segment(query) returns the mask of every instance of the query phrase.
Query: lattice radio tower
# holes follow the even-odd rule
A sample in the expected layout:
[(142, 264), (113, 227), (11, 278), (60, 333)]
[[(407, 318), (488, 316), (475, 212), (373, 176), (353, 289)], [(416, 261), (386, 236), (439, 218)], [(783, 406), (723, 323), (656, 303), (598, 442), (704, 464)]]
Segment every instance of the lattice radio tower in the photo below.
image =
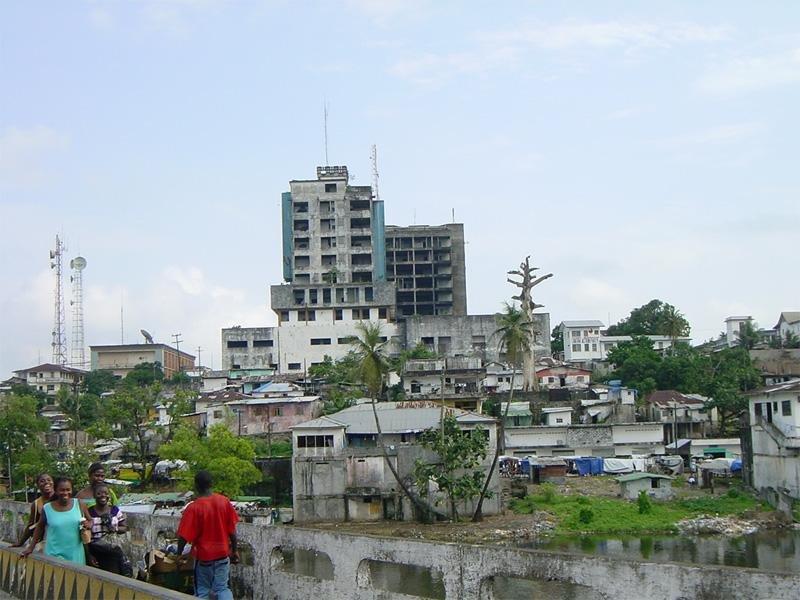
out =
[(54, 294), (54, 320), (52, 334), (52, 363), (66, 367), (67, 361), (66, 335), (65, 333), (65, 314), (63, 302), (62, 279), (62, 259), (65, 248), (63, 243), (57, 234), (56, 239), (55, 249), (50, 251), (51, 267), (56, 273), (56, 282)]
[(78, 256), (70, 260), (70, 266), (72, 270), (72, 274), (70, 279), (72, 284), (72, 333), (71, 362), (72, 366), (82, 369), (86, 367), (84, 337), (84, 324), (83, 303), (82, 280), (82, 273), (85, 268), (87, 263), (85, 258)]

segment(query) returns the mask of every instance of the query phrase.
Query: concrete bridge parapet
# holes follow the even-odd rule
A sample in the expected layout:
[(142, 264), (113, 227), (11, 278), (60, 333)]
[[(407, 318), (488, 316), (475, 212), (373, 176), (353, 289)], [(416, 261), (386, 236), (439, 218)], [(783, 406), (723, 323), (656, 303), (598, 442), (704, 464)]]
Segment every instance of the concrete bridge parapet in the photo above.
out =
[[(270, 600), (304, 600), (308, 598), (407, 600), (412, 598), (473, 599), (485, 600), (518, 597), (508, 590), (524, 583), (527, 597), (565, 597), (583, 600), (690, 600), (727, 600), (732, 597), (753, 600), (794, 600), (800, 587), (800, 574), (766, 572), (753, 569), (673, 563), (657, 563), (524, 549), (500, 545), (470, 545), (340, 533), (293, 526), (267, 526), (241, 522), (237, 530), (242, 547), (242, 564), (232, 567), (232, 585), (237, 599)], [(160, 539), (174, 534), (179, 518), (164, 516), (129, 515), (128, 550), (133, 558), (139, 558)], [(23, 503), (0, 502), (0, 538), (13, 540), (20, 529), (28, 509)]]

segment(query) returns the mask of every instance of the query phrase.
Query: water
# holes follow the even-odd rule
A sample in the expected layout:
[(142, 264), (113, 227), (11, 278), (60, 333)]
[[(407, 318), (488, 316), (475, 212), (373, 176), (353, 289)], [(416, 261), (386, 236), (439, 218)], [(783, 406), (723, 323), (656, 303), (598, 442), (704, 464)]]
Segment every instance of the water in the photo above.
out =
[(776, 531), (765, 531), (737, 537), (713, 536), (644, 536), (618, 537), (595, 536), (550, 538), (522, 544), (523, 547), (554, 551), (600, 555), (612, 558), (622, 558), (658, 562), (667, 561), (705, 565), (721, 565), (754, 568), (768, 571), (800, 573), (800, 530)]

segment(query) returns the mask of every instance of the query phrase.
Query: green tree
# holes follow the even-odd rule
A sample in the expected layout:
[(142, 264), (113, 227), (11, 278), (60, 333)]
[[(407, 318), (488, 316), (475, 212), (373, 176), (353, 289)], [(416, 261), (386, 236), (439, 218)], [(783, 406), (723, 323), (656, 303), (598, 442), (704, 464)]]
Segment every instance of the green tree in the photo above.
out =
[[(37, 399), (32, 396), (13, 394), (0, 399), (0, 455), (4, 458), (2, 468), (10, 470), (9, 477), (11, 485), (11, 490), (17, 489), (23, 483), (26, 472), (16, 470), (21, 462), (27, 465), (33, 459), (33, 454), (25, 451), (31, 447), (42, 447), (37, 438), (37, 434), (47, 431), (49, 427), (48, 421), (38, 416), (37, 411)], [(39, 467), (33, 466), (34, 470)]]
[(456, 418), (452, 416), (445, 416), (440, 429), (428, 429), (421, 434), (419, 439), (422, 446), (436, 453), (439, 461), (433, 462), (417, 459), (414, 466), (414, 476), (416, 484), (423, 498), (429, 496), (430, 482), (435, 483), (440, 491), (446, 495), (451, 519), (456, 522), (459, 518), (457, 507), (459, 502), (471, 500), (480, 494), (482, 485), (483, 473), (480, 467), (482, 461), (486, 458), (488, 441), (482, 429), (463, 430), (459, 428)]
[(792, 331), (787, 331), (783, 339), (782, 347), (789, 349), (795, 349), (800, 348), (800, 337)]
[(84, 377), (81, 387), (81, 391), (87, 394), (91, 394), (99, 397), (104, 393), (114, 389), (118, 381), (117, 377), (109, 370), (101, 370), (89, 371)]
[(159, 448), (159, 456), (163, 459), (188, 461), (189, 470), (181, 472), (179, 480), (182, 489), (191, 489), (194, 476), (200, 470), (207, 470), (213, 477), (215, 491), (230, 497), (241, 495), (245, 487), (260, 482), (263, 476), (253, 463), (256, 455), (253, 442), (245, 437), (234, 436), (225, 425), (219, 424), (209, 428), (208, 437), (200, 436), (194, 428), (187, 426), (182, 426), (177, 430), (173, 439)]
[(146, 387), (151, 386), (157, 382), (163, 381), (164, 377), (162, 366), (159, 362), (150, 363), (149, 361), (135, 365), (125, 376), (122, 383), (127, 386), (133, 386)]
[(560, 325), (552, 329), (551, 338), (551, 351), (554, 356), (558, 353), (562, 353), (564, 349), (563, 330)]
[(324, 401), (322, 415), (328, 415), (333, 414), (354, 405), (355, 398), (351, 392), (347, 393), (338, 388), (332, 388), (327, 391), (327, 400)]
[(494, 456), (487, 476), (477, 502), (472, 519), (475, 523), (482, 518), (482, 507), (484, 499), (488, 496), (491, 479), (498, 463), (501, 450), (501, 445), (504, 438), (504, 423), (508, 416), (508, 412), (513, 399), (516, 371), (521, 365), (526, 353), (530, 352), (531, 345), (534, 335), (533, 326), (524, 311), (513, 304), (505, 303), (504, 311), (496, 316), (497, 327), (495, 335), (499, 337), (499, 351), (505, 354), (505, 358), (512, 370), (509, 395), (502, 418), (498, 422), (497, 439)]
[(75, 436), (75, 441), (77, 444), (77, 432), (85, 430), (96, 423), (100, 417), (100, 398), (94, 394), (86, 393), (81, 394), (69, 391), (65, 388), (61, 388), (56, 395), (56, 404), (63, 413), (67, 419), (69, 430), (74, 432)]
[(609, 327), (607, 331), (607, 335), (662, 335), (669, 336), (674, 339), (681, 337), (688, 336), (690, 332), (690, 325), (683, 315), (673, 306), (660, 300), (655, 299), (638, 308), (632, 310), (629, 316), (618, 323)]
[[(106, 418), (120, 437), (130, 438), (126, 448), (135, 458), (140, 467), (140, 479), (143, 484), (150, 480), (151, 470), (157, 461), (157, 456), (153, 449), (160, 444), (169, 443), (181, 423), (180, 416), (191, 411), (190, 393), (181, 389), (175, 390), (173, 394), (163, 394), (160, 383), (144, 387), (135, 385), (122, 385), (107, 401)], [(158, 416), (159, 406), (167, 417), (160, 422)]]
[(340, 385), (353, 384), (358, 382), (358, 370), (359, 366), (357, 358), (352, 351), (340, 359), (334, 361), (330, 356), (326, 355), (321, 363), (313, 365), (308, 369), (309, 377), (316, 379), (322, 379), (327, 383), (333, 385)]
[(761, 341), (761, 336), (758, 330), (758, 325), (750, 321), (745, 321), (740, 324), (739, 329), (736, 333), (737, 341), (738, 346), (747, 350), (751, 350), (755, 345)]
[(634, 336), (631, 341), (622, 342), (608, 352), (607, 359), (614, 367), (609, 379), (619, 379), (627, 386), (637, 390), (642, 399), (658, 388), (657, 378), (660, 371), (662, 360), (661, 354), (654, 350), (652, 340), (644, 336)]
[(702, 393), (711, 398), (708, 408), (716, 408), (719, 416), (719, 429), (723, 434), (732, 433), (737, 429), (737, 420), (748, 410), (748, 400), (745, 393), (758, 387), (761, 381), (760, 373), (753, 364), (748, 351), (742, 347), (726, 348), (709, 356), (709, 367), (707, 381)]

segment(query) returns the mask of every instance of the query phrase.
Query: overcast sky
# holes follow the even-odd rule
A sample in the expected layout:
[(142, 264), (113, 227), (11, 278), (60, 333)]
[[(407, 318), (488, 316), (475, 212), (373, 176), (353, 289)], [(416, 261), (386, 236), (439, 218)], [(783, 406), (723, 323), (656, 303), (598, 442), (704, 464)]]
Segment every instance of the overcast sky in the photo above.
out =
[(474, 314), (495, 312), (514, 291), (504, 275), (526, 256), (555, 276), (535, 289), (554, 325), (567, 318), (615, 322), (654, 297), (673, 303), (688, 317), (695, 342), (718, 334), (727, 315), (750, 314), (763, 326), (774, 326), (781, 310), (800, 310), (798, 243), (800, 228), (800, 2), (432, 2), (408, 0), (326, 2), (177, 0), (38, 2), (6, 0), (0, 6), (0, 376), (50, 359), (54, 282), (47, 255), (58, 232), (68, 241), (67, 258), (84, 255), (86, 345), (120, 342), (120, 303), (124, 298), (124, 340), (135, 343), (142, 327), (164, 342), (180, 331), (187, 350), (203, 347), (202, 362), (220, 367), (220, 327), (273, 325), (267, 286), (281, 281), (279, 198), (291, 179), (314, 178), (316, 166), (324, 163), (323, 104), (327, 98), (330, 164), (347, 164), (354, 184), (371, 183), (370, 146), (377, 143), (381, 194), (388, 224), (440, 224), (454, 219), (466, 225), (468, 308)]

